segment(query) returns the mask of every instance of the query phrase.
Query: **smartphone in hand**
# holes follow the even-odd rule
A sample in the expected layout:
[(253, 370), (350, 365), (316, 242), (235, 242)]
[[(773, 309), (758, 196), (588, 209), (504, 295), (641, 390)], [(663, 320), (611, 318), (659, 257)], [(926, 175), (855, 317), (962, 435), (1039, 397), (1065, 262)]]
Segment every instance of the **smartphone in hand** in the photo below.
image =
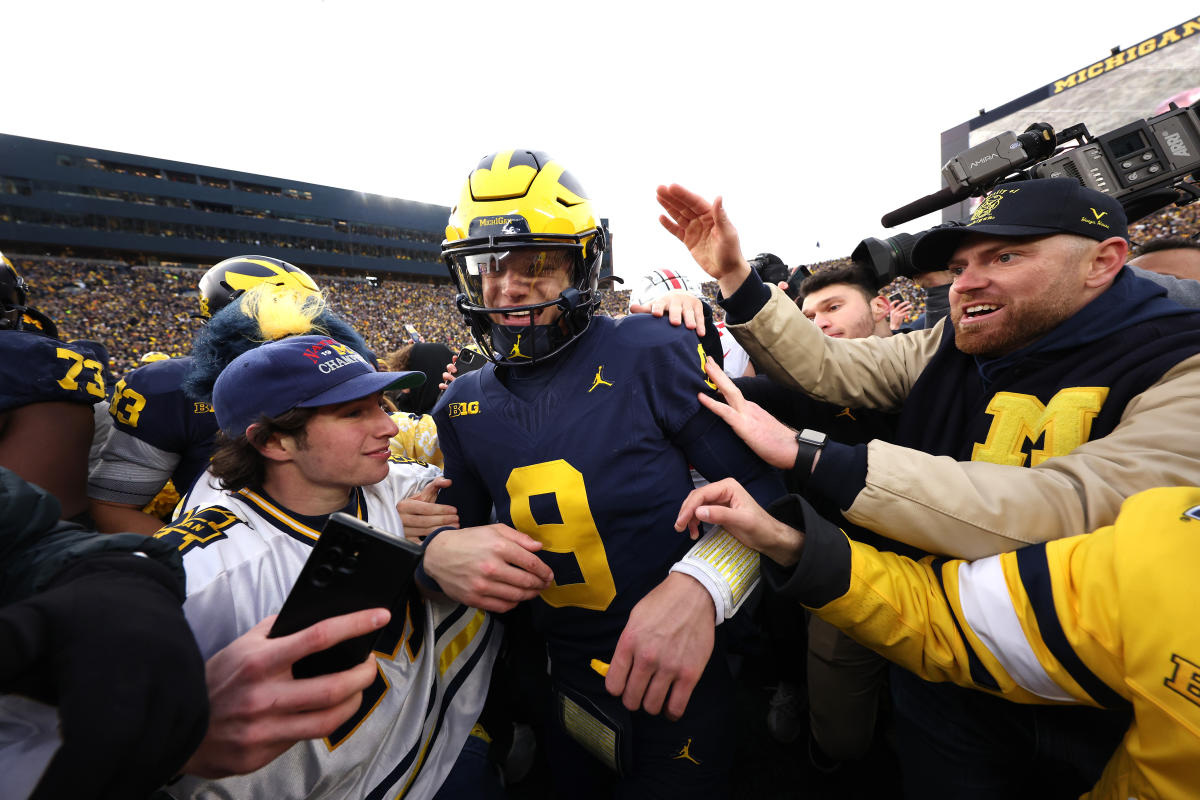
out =
[(465, 347), (459, 351), (455, 365), (457, 369), (457, 373), (456, 377), (478, 369), (489, 363), (487, 358), (476, 350)]
[[(273, 638), (292, 634), (330, 617), (376, 607), (389, 608), (413, 590), (415, 569), (422, 555), (422, 547), (403, 538), (377, 529), (346, 513), (338, 512), (331, 515), (290, 592), (268, 636)], [(359, 664), (367, 658), (378, 635), (377, 631), (333, 645), (328, 649), (303, 657), (292, 666), (295, 678), (306, 678), (342, 671)]]

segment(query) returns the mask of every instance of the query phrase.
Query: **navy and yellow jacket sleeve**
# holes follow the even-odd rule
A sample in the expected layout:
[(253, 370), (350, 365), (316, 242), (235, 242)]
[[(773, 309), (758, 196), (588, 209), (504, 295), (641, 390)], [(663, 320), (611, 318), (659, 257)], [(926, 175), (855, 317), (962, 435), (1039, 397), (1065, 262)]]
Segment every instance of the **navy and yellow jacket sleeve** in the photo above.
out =
[(765, 579), (859, 641), (929, 681), (951, 681), (1028, 703), (1071, 703), (1133, 709), (1133, 725), (1092, 794), (1097, 797), (1192, 797), (1200, 783), (1200, 628), (1193, 619), (1200, 593), (1194, 570), (1200, 551), (1200, 488), (1163, 488), (1145, 491), (1126, 500), (1114, 524), (1096, 531), (970, 562), (929, 557), (918, 562), (851, 541), (798, 498), (788, 498), (771, 509), (779, 520), (806, 531), (805, 547), (798, 565), (788, 571), (764, 561)]

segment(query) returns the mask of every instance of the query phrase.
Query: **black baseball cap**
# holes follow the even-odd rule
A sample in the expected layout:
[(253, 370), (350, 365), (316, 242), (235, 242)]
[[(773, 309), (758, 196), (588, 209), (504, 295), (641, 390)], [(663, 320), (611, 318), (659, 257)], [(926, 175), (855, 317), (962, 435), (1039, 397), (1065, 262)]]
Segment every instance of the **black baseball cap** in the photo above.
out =
[(1000, 184), (989, 193), (967, 221), (960, 226), (934, 229), (923, 235), (913, 248), (912, 262), (917, 273), (944, 269), (964, 237), (973, 233), (1004, 237), (1042, 236), (1063, 233), (1076, 234), (1100, 241), (1116, 236), (1128, 239), (1126, 214), (1118, 201), (1109, 196), (1088, 188), (1071, 178), (1046, 178)]

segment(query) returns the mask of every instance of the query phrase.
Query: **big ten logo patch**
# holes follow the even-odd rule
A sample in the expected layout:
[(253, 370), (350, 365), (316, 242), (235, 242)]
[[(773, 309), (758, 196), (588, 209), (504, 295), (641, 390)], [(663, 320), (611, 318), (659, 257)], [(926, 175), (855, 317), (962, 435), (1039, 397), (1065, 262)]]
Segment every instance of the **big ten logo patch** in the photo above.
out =
[[(1089, 439), (1092, 422), (1100, 411), (1109, 391), (1108, 387), (1074, 387), (1061, 390), (1045, 405), (1036, 396), (998, 391), (985, 409), (993, 418), (985, 443), (974, 445), (970, 460), (1024, 467), (1028, 458), (1029, 466), (1036, 466), (1049, 458), (1067, 454)], [(1039, 439), (1044, 443), (1040, 449), (1032, 449), (1027, 457), (1024, 451), (1026, 444), (1036, 444)]]
[(202, 414), (213, 413), (213, 407), (208, 402), (195, 402), (194, 405), (193, 412), (197, 414)]
[(453, 418), (461, 416), (479, 414), (479, 401), (472, 401), (461, 403), (451, 403), (448, 407), (449, 417)]
[(225, 530), (240, 521), (229, 509), (218, 506), (211, 506), (206, 508), (189, 510), (185, 515), (157, 532), (154, 537), (175, 544), (181, 555), (196, 547), (204, 548), (216, 541), (226, 538)]

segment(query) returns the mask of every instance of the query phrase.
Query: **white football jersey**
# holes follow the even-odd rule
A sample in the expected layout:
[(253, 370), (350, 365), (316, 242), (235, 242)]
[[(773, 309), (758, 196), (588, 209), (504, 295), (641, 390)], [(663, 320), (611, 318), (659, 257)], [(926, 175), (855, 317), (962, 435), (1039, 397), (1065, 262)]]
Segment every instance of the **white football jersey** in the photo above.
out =
[(732, 378), (742, 377), (750, 363), (750, 359), (748, 354), (727, 329), (725, 320), (715, 322), (718, 331), (723, 352), (723, 371)]
[[(452, 767), (482, 709), (501, 634), (500, 625), (484, 612), (447, 601), (426, 600), (406, 613), (396, 613), (377, 643), (378, 678), (364, 693), (364, 701), (356, 715), (328, 738), (298, 743), (274, 761), (254, 773), (215, 781), (186, 776), (166, 789), (176, 798), (431, 798)], [(222, 491), (206, 473), (187, 496), (175, 521), (157, 536), (178, 539), (187, 574), (185, 613), (206, 659), (267, 616), (278, 612), (319, 534), (310, 519), (299, 518), (258, 491)], [(403, 528), (395, 506), (441, 473), (437, 468), (415, 463), (392, 464), (389, 479), (356, 491), (354, 505), (360, 518), (378, 528), (400, 534)]]

